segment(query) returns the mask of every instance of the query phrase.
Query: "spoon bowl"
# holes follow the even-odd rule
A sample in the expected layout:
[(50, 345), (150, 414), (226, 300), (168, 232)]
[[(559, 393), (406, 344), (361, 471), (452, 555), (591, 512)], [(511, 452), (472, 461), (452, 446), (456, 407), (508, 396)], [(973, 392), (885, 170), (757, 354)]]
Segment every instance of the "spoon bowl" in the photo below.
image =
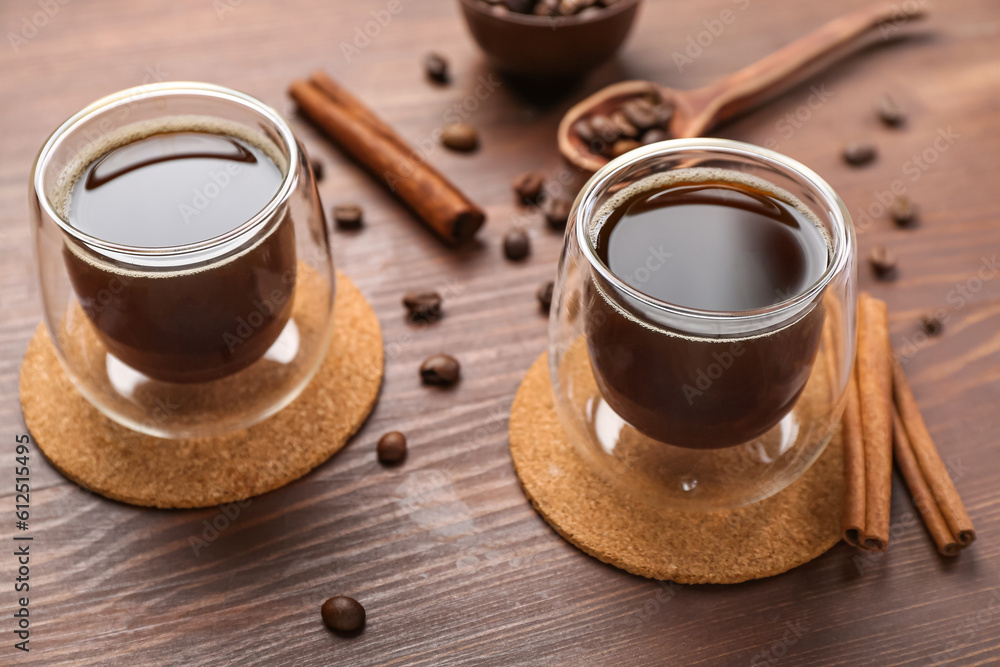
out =
[(629, 100), (640, 98), (661, 101), (673, 111), (667, 128), (671, 138), (691, 138), (700, 136), (727, 120), (771, 99), (812, 73), (858, 47), (864, 37), (888, 25), (895, 26), (924, 16), (923, 10), (906, 12), (894, 5), (881, 5), (862, 9), (834, 20), (763, 59), (704, 87), (693, 90), (674, 89), (649, 81), (635, 80), (616, 83), (601, 89), (570, 108), (561, 120), (557, 133), (558, 147), (568, 163), (587, 173), (594, 173), (609, 161), (598, 149), (607, 145), (604, 137), (588, 143), (575, 129), (580, 121), (601, 115), (608, 116)]

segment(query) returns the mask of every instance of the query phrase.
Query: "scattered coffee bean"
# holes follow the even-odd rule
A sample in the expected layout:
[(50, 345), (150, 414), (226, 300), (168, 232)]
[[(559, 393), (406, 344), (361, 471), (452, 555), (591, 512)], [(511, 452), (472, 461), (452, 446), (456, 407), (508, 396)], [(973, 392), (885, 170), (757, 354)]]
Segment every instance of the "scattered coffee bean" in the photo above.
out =
[(448, 386), (455, 384), (459, 380), (460, 374), (460, 363), (453, 357), (446, 354), (439, 354), (426, 358), (420, 367), (420, 373), (422, 380), (425, 384)]
[(881, 121), (886, 125), (890, 127), (898, 127), (904, 124), (906, 119), (905, 115), (901, 109), (889, 95), (884, 95), (879, 101), (876, 106), (876, 112)]
[(407, 453), (407, 441), (405, 435), (397, 431), (386, 432), (379, 440), (376, 449), (377, 457), (380, 463), (385, 464), (395, 464), (404, 460)]
[(363, 223), (363, 210), (358, 204), (343, 204), (333, 207), (333, 215), (336, 226), (340, 229), (347, 230), (356, 230), (362, 227)]
[(891, 279), (895, 274), (897, 266), (897, 261), (894, 254), (883, 246), (876, 246), (872, 250), (869, 256), (869, 260), (872, 267), (878, 277), (884, 279)]
[(853, 166), (860, 166), (865, 165), (873, 161), (876, 156), (876, 149), (873, 144), (860, 142), (856, 142), (847, 145), (844, 149), (843, 154), (843, 159), (849, 164)]
[(317, 183), (322, 181), (324, 177), (324, 164), (316, 159), (311, 159), (310, 162), (314, 178)]
[(328, 628), (337, 632), (351, 633), (359, 630), (365, 625), (366, 613), (362, 605), (352, 598), (344, 596), (335, 596), (323, 603), (321, 610), (322, 619)]
[(543, 193), (545, 178), (542, 173), (533, 171), (524, 173), (514, 179), (512, 186), (520, 201), (525, 204), (537, 204), (540, 200)]
[(633, 139), (620, 139), (613, 144), (611, 152), (611, 157), (616, 158), (630, 151), (640, 147), (642, 145)]
[(890, 214), (897, 225), (901, 227), (910, 226), (916, 221), (917, 215), (917, 208), (907, 195), (898, 195), (890, 208)]
[(540, 286), (536, 293), (538, 301), (542, 309), (547, 313), (550, 311), (554, 288), (554, 281), (548, 281)]
[(406, 294), (403, 298), (403, 305), (407, 309), (409, 320), (416, 322), (432, 322), (440, 319), (441, 315), (442, 297), (437, 291), (428, 291), (418, 292), (414, 291)]
[(507, 258), (513, 261), (521, 261), (530, 255), (530, 239), (525, 231), (518, 229), (511, 229), (505, 236), (503, 242), (504, 252)]
[(449, 64), (446, 58), (436, 53), (428, 53), (424, 59), (424, 66), (427, 77), (436, 82), (441, 83), (448, 83), (450, 78), (449, 71)]
[(546, 200), (542, 207), (545, 218), (550, 228), (554, 230), (561, 230), (566, 227), (572, 206), (571, 202), (560, 197), (554, 197)]
[(935, 314), (925, 315), (921, 317), (921, 325), (924, 331), (930, 336), (937, 336), (942, 333), (944, 326), (943, 320)]
[(478, 134), (475, 129), (468, 125), (460, 123), (455, 123), (444, 126), (441, 135), (441, 142), (448, 148), (456, 151), (467, 152), (475, 150), (478, 146), (479, 141)]
[(642, 135), (641, 142), (642, 145), (647, 145), (658, 142), (668, 140), (670, 135), (666, 131), (656, 128), (654, 128), (647, 131)]

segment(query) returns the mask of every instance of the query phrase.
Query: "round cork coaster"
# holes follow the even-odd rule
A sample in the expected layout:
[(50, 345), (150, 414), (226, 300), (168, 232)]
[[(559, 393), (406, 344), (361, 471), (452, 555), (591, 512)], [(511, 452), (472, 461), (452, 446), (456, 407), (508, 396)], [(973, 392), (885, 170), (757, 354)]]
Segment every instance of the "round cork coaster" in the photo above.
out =
[(136, 505), (175, 508), (205, 507), (245, 499), (280, 487), (306, 474), (341, 449), (360, 427), (375, 405), (383, 375), (383, 345), (380, 325), (369, 303), (350, 280), (338, 271), (333, 340), (320, 369), (301, 395), (277, 414), (249, 428), (218, 437), (174, 440), (160, 439), (129, 430), (104, 416), (80, 395), (62, 369), (44, 325), (39, 326), (28, 347), (20, 372), (20, 397), (25, 421), (37, 444), (56, 469), (77, 484), (109, 498)]
[(555, 409), (546, 353), (532, 365), (513, 402), (510, 424), (510, 445), (514, 466), (526, 496), (539, 514), (567, 541), (600, 560), (640, 576), (683, 583), (736, 583), (779, 574), (816, 558), (839, 541), (843, 488), (842, 444), (837, 433), (821, 456), (800, 479), (773, 497), (732, 511), (684, 512), (638, 504), (608, 484), (581, 457), (564, 432)]

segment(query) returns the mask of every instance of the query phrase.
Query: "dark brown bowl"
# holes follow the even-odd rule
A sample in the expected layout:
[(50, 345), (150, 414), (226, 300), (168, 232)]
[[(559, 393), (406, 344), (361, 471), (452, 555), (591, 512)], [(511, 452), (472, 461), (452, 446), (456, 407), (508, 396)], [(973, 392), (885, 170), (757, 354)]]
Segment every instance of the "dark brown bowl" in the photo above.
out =
[(641, 0), (621, 0), (612, 6), (589, 13), (564, 17), (544, 17), (511, 12), (500, 9), (479, 0), (458, 0), (470, 31), (482, 49), (501, 71), (533, 78), (568, 78), (581, 75), (610, 59), (624, 42), (635, 19)]

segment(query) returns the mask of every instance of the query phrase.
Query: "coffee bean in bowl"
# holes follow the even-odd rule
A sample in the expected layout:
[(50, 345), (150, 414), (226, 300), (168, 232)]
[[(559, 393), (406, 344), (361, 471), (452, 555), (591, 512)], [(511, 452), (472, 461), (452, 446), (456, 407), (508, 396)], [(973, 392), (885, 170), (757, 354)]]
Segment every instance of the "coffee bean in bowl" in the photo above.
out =
[(636, 17), (641, 0), (459, 0), (463, 16), (473, 37), (495, 66), (504, 72), (535, 80), (553, 80), (577, 78), (610, 59), (624, 42)]

